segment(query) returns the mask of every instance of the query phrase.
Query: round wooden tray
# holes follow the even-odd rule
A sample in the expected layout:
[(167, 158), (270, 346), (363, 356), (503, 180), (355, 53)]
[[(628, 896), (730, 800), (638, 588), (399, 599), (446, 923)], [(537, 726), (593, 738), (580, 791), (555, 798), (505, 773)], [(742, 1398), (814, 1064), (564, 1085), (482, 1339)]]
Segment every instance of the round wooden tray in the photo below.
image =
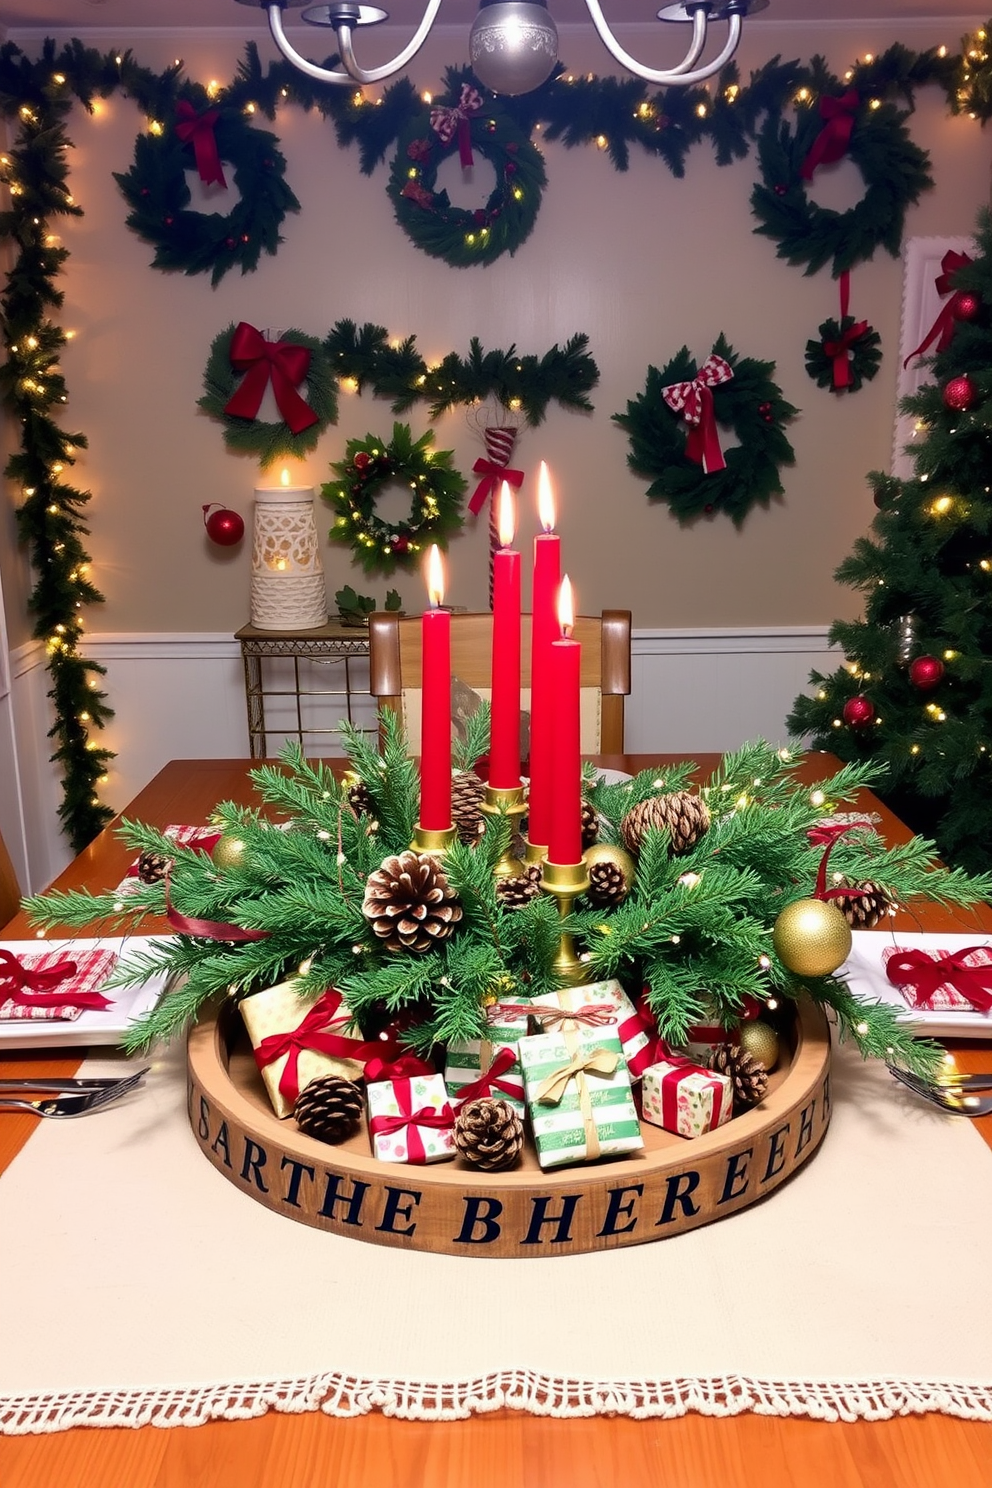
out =
[(365, 1126), (345, 1143), (331, 1146), (303, 1135), (291, 1120), (280, 1121), (271, 1109), (240, 1018), (229, 1003), (193, 1028), (188, 1043), (189, 1113), (192, 1129), (205, 1156), (232, 1183), (268, 1207), (299, 1222), (372, 1243), (460, 1255), (512, 1257), (576, 1253), (659, 1240), (737, 1212), (772, 1192), (815, 1153), (830, 1121), (830, 1037), (823, 1012), (805, 999), (764, 1102), (711, 1133), (689, 1141), (643, 1122), (644, 1152), (620, 1159), (542, 1173), (532, 1150), (525, 1153), (522, 1165), (505, 1174), (481, 1175), (458, 1160), (422, 1166), (382, 1163), (372, 1158)]

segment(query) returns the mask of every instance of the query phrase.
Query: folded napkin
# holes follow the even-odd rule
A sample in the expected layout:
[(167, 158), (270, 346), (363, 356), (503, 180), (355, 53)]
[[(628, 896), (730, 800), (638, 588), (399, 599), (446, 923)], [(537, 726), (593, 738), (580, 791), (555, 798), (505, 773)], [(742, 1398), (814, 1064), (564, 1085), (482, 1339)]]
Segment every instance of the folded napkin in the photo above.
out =
[(36, 1020), (55, 1021), (75, 1021), (84, 1010), (101, 1010), (111, 1005), (112, 1000), (99, 991), (116, 964), (118, 957), (114, 951), (97, 949), (76, 951), (70, 946), (54, 951), (24, 954), (16, 957), (5, 954), (0, 964), (0, 1021)]
[(992, 1006), (992, 946), (974, 945), (957, 951), (935, 948), (924, 949), (889, 946), (883, 950), (882, 957), (887, 977), (898, 989), (910, 1007), (949, 1012), (988, 1012)]

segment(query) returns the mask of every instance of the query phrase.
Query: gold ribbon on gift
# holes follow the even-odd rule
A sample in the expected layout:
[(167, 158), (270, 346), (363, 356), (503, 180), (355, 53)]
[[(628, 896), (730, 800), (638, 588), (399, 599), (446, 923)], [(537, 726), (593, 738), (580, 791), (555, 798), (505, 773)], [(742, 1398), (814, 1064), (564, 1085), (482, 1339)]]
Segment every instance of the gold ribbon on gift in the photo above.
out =
[(579, 1105), (579, 1112), (583, 1122), (587, 1161), (595, 1161), (601, 1156), (601, 1146), (592, 1108), (587, 1073), (609, 1077), (615, 1073), (619, 1057), (617, 1053), (600, 1047), (585, 1052), (580, 1048), (576, 1025), (572, 1020), (572, 1026), (562, 1025), (561, 1030), (569, 1056), (569, 1063), (553, 1071), (543, 1080), (536, 1093), (536, 1102), (545, 1105), (557, 1105), (562, 1099), (571, 1080), (575, 1079)]

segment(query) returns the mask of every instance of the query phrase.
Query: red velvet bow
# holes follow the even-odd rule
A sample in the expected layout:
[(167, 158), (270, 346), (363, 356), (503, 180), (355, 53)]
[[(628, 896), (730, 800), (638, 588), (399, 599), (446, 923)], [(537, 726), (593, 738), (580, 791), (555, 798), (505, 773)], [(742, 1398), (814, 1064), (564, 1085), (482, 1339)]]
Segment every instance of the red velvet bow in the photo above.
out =
[(284, 1055), (288, 1057), (279, 1081), (279, 1091), (289, 1103), (294, 1104), (299, 1095), (299, 1055), (304, 1050), (318, 1051), (332, 1057), (364, 1061), (381, 1045), (334, 1033), (333, 1029), (347, 1026), (353, 1021), (350, 1012), (341, 1012), (342, 996), (338, 989), (330, 988), (312, 1006), (301, 1024), (295, 1030), (269, 1035), (253, 1050), (257, 1066), (260, 1071)]
[(681, 414), (690, 429), (685, 448), (686, 457), (701, 465), (706, 474), (725, 469), (725, 462), (719, 441), (716, 423), (712, 388), (733, 379), (734, 373), (729, 363), (715, 354), (711, 354), (701, 368), (694, 379), (668, 385), (662, 391), (663, 400), (673, 412)]
[(182, 143), (192, 143), (198, 173), (205, 185), (216, 183), (227, 189), (216, 140), (215, 127), (220, 114), (218, 109), (212, 108), (199, 115), (188, 100), (180, 99), (176, 106), (177, 123), (176, 132)]
[(511, 1047), (505, 1046), (498, 1050), (488, 1070), (476, 1080), (460, 1088), (457, 1093), (457, 1103), (459, 1107), (474, 1099), (490, 1097), (495, 1091), (518, 1098), (520, 1094), (519, 1084), (515, 1085), (500, 1078), (512, 1068), (518, 1056)]
[(800, 174), (804, 180), (810, 181), (818, 166), (840, 160), (848, 151), (860, 100), (858, 93), (852, 88), (839, 97), (824, 95), (819, 101), (819, 112), (824, 124), (813, 143), (801, 168)]
[(495, 498), (499, 484), (503, 480), (507, 481), (514, 489), (519, 490), (524, 478), (523, 471), (502, 466), (495, 462), (481, 457), (474, 462), (473, 472), (483, 476), (468, 504), (469, 511), (476, 515), (481, 510), (487, 498), (491, 495)]
[(968, 956), (978, 951), (989, 953), (986, 946), (972, 946), (934, 960), (918, 949), (907, 950), (891, 956), (886, 964), (887, 977), (894, 985), (911, 987), (914, 993), (912, 1007), (931, 1007), (933, 994), (946, 983), (964, 997), (976, 1011), (986, 1012), (992, 1009), (992, 963), (982, 966), (970, 966), (965, 963)]
[[(932, 343), (937, 340), (936, 352), (942, 352), (949, 346), (954, 332), (957, 307), (962, 291), (955, 291), (947, 304), (943, 306), (923, 342), (907, 356), (904, 362), (904, 369), (915, 358), (925, 353)], [(969, 255), (948, 249), (941, 261), (942, 272), (934, 281), (936, 289), (942, 297), (952, 292), (954, 275), (960, 269), (968, 266), (973, 262)]]
[(406, 1078), (396, 1080), (393, 1086), (393, 1094), (401, 1109), (401, 1114), (395, 1116), (383, 1115), (372, 1117), (369, 1124), (370, 1135), (374, 1138), (377, 1134), (391, 1135), (408, 1127), (408, 1158), (411, 1163), (423, 1163), (426, 1159), (426, 1151), (418, 1128), (451, 1129), (454, 1124), (454, 1112), (450, 1104), (446, 1103), (439, 1111), (427, 1106), (414, 1113), (412, 1109), (412, 1086)]
[(376, 1054), (368, 1059), (365, 1070), (366, 1083), (370, 1084), (379, 1081), (411, 1078), (435, 1073), (433, 1067), (426, 1061), (412, 1054), (407, 1054), (396, 1058), (394, 1051), (389, 1051), (389, 1058), (382, 1058), (382, 1043), (375, 1043)]
[(867, 319), (842, 329), (839, 337), (835, 340), (823, 342), (823, 349), (826, 356), (832, 359), (832, 387), (836, 390), (841, 390), (851, 385), (853, 378), (849, 355), (855, 343), (868, 329)]
[(11, 999), (17, 1006), (60, 1007), (72, 1006), (87, 1009), (102, 1010), (110, 1006), (110, 1000), (98, 992), (73, 992), (69, 990), (58, 993), (51, 990), (77, 973), (77, 962), (62, 961), (44, 970), (36, 971), (24, 966), (20, 959), (8, 951), (0, 948), (0, 1003)]
[(430, 124), (444, 144), (449, 144), (457, 131), (458, 137), (460, 164), (464, 169), (473, 166), (473, 158), (471, 146), (470, 118), (482, 110), (484, 101), (482, 95), (467, 83), (462, 83), (458, 106), (452, 107), (439, 106), (432, 109), (430, 115)]
[(300, 345), (283, 341), (269, 342), (251, 325), (241, 321), (233, 334), (230, 350), (230, 360), (234, 369), (245, 374), (240, 386), (225, 406), (226, 413), (252, 420), (257, 417), (262, 398), (270, 377), (277, 407), (291, 432), (296, 436), (319, 421), (318, 416), (299, 394), (297, 388), (305, 379), (309, 370), (311, 355), (308, 349)]

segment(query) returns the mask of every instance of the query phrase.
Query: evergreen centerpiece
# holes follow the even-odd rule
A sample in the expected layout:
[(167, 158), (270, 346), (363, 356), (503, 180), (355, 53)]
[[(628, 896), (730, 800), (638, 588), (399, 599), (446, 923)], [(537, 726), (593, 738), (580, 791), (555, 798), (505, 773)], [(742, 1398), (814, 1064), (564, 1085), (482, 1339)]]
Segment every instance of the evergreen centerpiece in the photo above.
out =
[[(167, 882), (138, 883), (130, 895), (50, 892), (26, 902), (39, 926), (100, 924), (104, 933), (134, 932), (148, 913), (187, 917), (198, 925), (128, 960), (131, 980), (166, 970), (177, 983), (124, 1040), (132, 1051), (182, 1032), (212, 1000), (254, 992), (291, 978), (301, 997), (312, 1000), (332, 986), (341, 992), (366, 1037), (395, 1021), (404, 1042), (421, 1053), (456, 1040), (484, 1038), (486, 1005), (552, 993), (561, 931), (574, 935), (589, 984), (616, 976), (634, 996), (644, 988), (661, 1035), (676, 1045), (713, 1009), (729, 1025), (737, 1023), (747, 999), (798, 998), (804, 991), (835, 1014), (842, 1038), (852, 1037), (862, 1052), (932, 1074), (942, 1051), (913, 1037), (892, 1007), (859, 1001), (836, 975), (798, 975), (778, 954), (772, 930), (783, 909), (808, 897), (822, 859), (821, 837), (807, 835), (822, 816), (880, 777), (875, 764), (847, 765), (813, 792), (796, 779), (797, 759), (760, 741), (727, 756), (697, 793), (706, 806), (706, 830), (674, 840), (671, 822), (643, 826), (629, 895), (604, 906), (581, 898), (563, 923), (549, 894), (509, 899), (498, 894), (494, 866), (506, 848), (510, 819), (489, 816), (481, 836), (436, 855), (409, 850), (418, 810), (418, 777), (397, 721), (383, 714), (381, 751), (344, 725), (352, 770), (340, 781), (324, 764), (309, 765), (296, 745), (288, 747), (281, 766), (264, 765), (252, 772), (261, 807), (219, 804), (213, 819), (240, 851), (208, 857), (137, 823), (123, 822), (120, 835), (133, 850), (166, 854), (174, 861)], [(916, 898), (964, 905), (990, 896), (992, 876), (973, 879), (935, 865), (931, 844), (919, 839), (888, 850), (867, 822), (833, 842), (831, 868), (849, 885), (883, 882), (901, 904)], [(642, 802), (692, 792), (695, 767), (689, 762), (619, 783), (596, 782), (587, 789), (600, 818), (600, 845), (621, 843), (623, 823)]]

